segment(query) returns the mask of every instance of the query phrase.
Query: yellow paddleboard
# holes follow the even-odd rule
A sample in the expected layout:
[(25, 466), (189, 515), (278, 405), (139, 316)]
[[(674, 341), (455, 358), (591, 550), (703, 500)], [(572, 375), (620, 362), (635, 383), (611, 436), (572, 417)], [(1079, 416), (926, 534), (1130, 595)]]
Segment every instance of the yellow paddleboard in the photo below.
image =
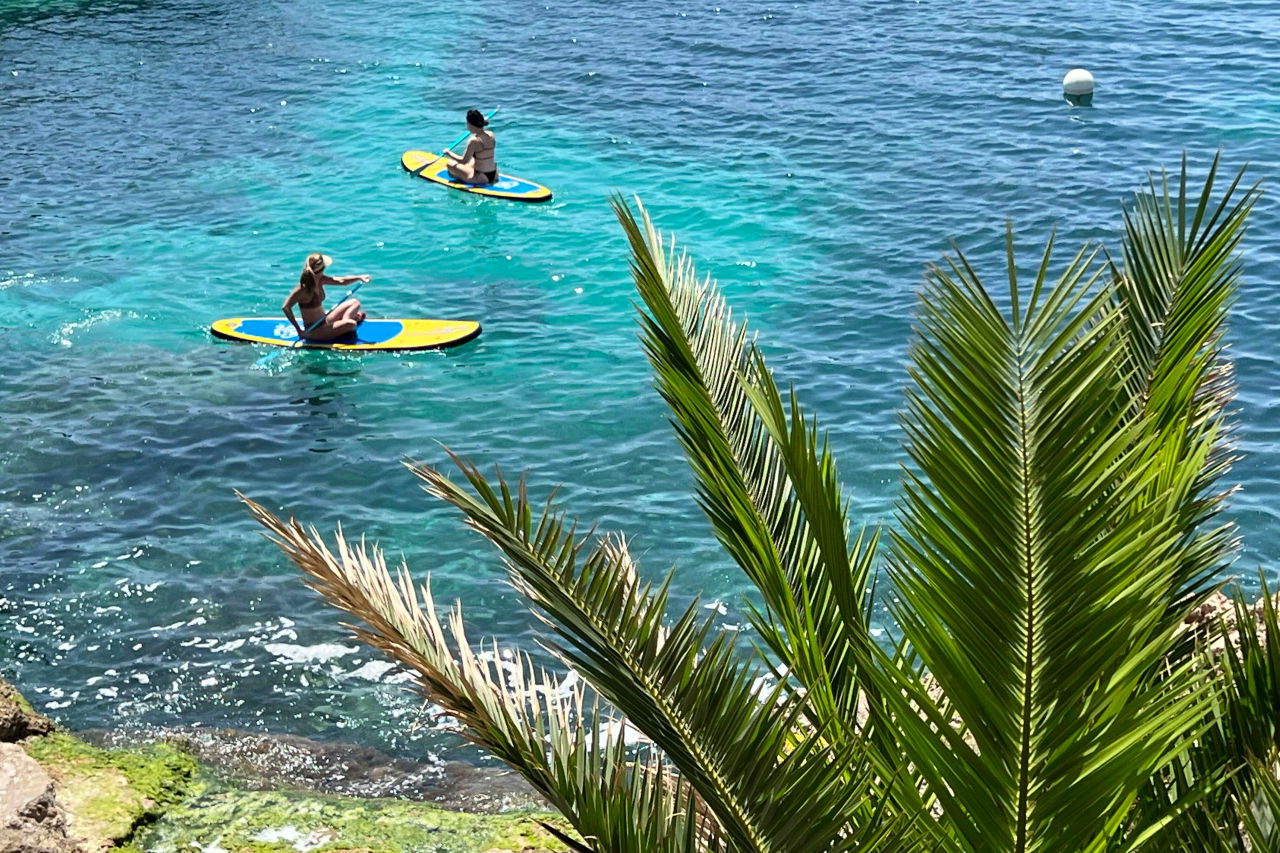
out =
[[(298, 348), (327, 349), (346, 351), (383, 351), (439, 349), (463, 344), (479, 335), (481, 330), (480, 323), (465, 320), (407, 319), (369, 319), (360, 324), (354, 332), (344, 337), (328, 341), (305, 342)], [(292, 346), (299, 340), (295, 328), (281, 317), (271, 318), (231, 318), (214, 321), (211, 333), (224, 339), (282, 346)]]
[(417, 175), (421, 178), (456, 189), (476, 194), (525, 202), (545, 202), (552, 200), (552, 193), (548, 188), (530, 181), (499, 172), (497, 182), (480, 186), (465, 183), (452, 178), (447, 171), (448, 159), (430, 152), (411, 150), (402, 155), (402, 167), (411, 173), (425, 164), (430, 164)]

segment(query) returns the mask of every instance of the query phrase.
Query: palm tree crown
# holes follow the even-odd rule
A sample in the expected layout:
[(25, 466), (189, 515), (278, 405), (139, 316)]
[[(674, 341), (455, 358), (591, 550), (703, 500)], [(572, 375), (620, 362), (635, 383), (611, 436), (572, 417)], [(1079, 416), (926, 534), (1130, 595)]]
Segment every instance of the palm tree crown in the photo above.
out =
[[(745, 322), (737, 321), (714, 285), (657, 233), (643, 207), (612, 202), (630, 244), (644, 349), (696, 480), (696, 498), (720, 542), (760, 593), (747, 612), (760, 646), (747, 649), (692, 603), (681, 609), (669, 600), (669, 583), (643, 583), (621, 534), (584, 534), (551, 503), (535, 507), (523, 481), (489, 480), (470, 462), (453, 456), (461, 481), (416, 461), (409, 468), (501, 551), (511, 579), (549, 631), (547, 648), (590, 685), (565, 685), (521, 654), (512, 673), (469, 645), (459, 604), (441, 621), (427, 584), (416, 587), (405, 566), (392, 576), (379, 549), (336, 542), (247, 503), (321, 595), (358, 620), (356, 635), (415, 670), (421, 691), (463, 722), (469, 736), (521, 773), (575, 828), (566, 845), (602, 853), (956, 850), (1030, 853), (1274, 844), (1267, 803), (1280, 803), (1274, 776), (1280, 697), (1280, 631), (1268, 604), (1262, 631), (1250, 611), (1238, 611), (1239, 639), (1217, 660), (1207, 657), (1208, 636), (1183, 629), (1187, 614), (1207, 601), (1236, 547), (1235, 530), (1218, 518), (1226, 491), (1220, 482), (1234, 458), (1227, 410), (1235, 386), (1223, 346), (1224, 321), (1239, 280), (1238, 246), (1258, 190), (1234, 181), (1215, 204), (1216, 158), (1198, 200), (1189, 199), (1185, 159), (1174, 196), (1163, 177), (1127, 209), (1118, 261), (1087, 246), (1056, 267), (1051, 237), (1030, 275), (1020, 275), (1008, 229), (1008, 290), (1004, 307), (959, 250), (928, 272), (919, 299), (902, 424), (908, 450), (896, 522), (883, 548), (878, 529), (851, 532), (839, 478), (825, 435), (792, 391), (781, 392)], [(901, 641), (886, 649), (869, 632), (874, 565), (885, 556)], [(644, 734), (637, 746), (617, 734), (627, 727)]]

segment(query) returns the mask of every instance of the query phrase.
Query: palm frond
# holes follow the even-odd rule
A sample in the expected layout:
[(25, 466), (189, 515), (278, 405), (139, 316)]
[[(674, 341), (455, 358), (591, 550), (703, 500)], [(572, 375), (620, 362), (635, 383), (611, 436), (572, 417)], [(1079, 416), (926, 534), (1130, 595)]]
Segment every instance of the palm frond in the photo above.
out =
[(1266, 758), (1256, 757), (1250, 760), (1250, 777), (1254, 782), (1254, 794), (1251, 798), (1238, 800), (1238, 811), (1239, 825), (1255, 853), (1277, 853), (1280, 849), (1280, 784), (1275, 775), (1280, 769), (1274, 752)]
[(1228, 730), (1224, 743), (1233, 751), (1229, 766), (1246, 768), (1280, 750), (1280, 619), (1265, 575), (1259, 571), (1262, 598), (1251, 607), (1241, 589), (1236, 589), (1233, 596), (1234, 626), (1221, 625), (1220, 630), (1225, 639), (1219, 663), (1222, 668), (1225, 692), (1224, 722)]
[(846, 511), (832, 455), (792, 395), (789, 422), (775, 384), (744, 323), (737, 322), (711, 279), (698, 280), (693, 262), (664, 243), (638, 200), (639, 221), (619, 196), (611, 203), (632, 248), (632, 275), (646, 310), (641, 311), (642, 338), (661, 394), (672, 410), (676, 431), (697, 479), (697, 497), (722, 544), (764, 596), (765, 613), (751, 612), (752, 623), (836, 737), (855, 728), (859, 685), (851, 643), (868, 643), (869, 578), (879, 534), (863, 532), (850, 544)]
[[(1215, 206), (1211, 201), (1222, 152), (1213, 161), (1198, 199), (1190, 199), (1186, 156), (1182, 162), (1176, 197), (1171, 198), (1168, 176), (1148, 179), (1149, 193), (1139, 193), (1124, 213), (1123, 270), (1111, 269), (1133, 370), (1130, 382), (1135, 417), (1141, 417), (1158, 437), (1151, 445), (1153, 452), (1184, 455), (1199, 453), (1198, 445), (1211, 433), (1213, 451), (1183, 502), (1184, 553), (1177, 586), (1166, 613), (1167, 621), (1175, 624), (1182, 609), (1203, 600), (1214, 589), (1214, 583), (1236, 548), (1235, 525), (1208, 526), (1220, 511), (1226, 493), (1214, 485), (1237, 459), (1225, 420), (1235, 389), (1233, 368), (1224, 353), (1223, 336), (1228, 309), (1234, 300), (1241, 272), (1238, 250), (1248, 216), (1259, 195), (1259, 185), (1240, 190), (1245, 171), (1241, 169)], [(1152, 498), (1159, 499), (1157, 482)]]
[(711, 637), (713, 620), (699, 618), (697, 601), (666, 625), (669, 578), (657, 588), (639, 583), (631, 564), (603, 544), (582, 555), (591, 537), (580, 536), (550, 504), (535, 514), (522, 480), (514, 491), (499, 475), (495, 489), (472, 464), (453, 457), (475, 495), (427, 465), (410, 465), (431, 493), (462, 510), (468, 524), (494, 543), (505, 557), (512, 580), (561, 640), (551, 647), (656, 744), (696, 791), (719, 823), (725, 839), (736, 848), (753, 853), (899, 849), (916, 838), (895, 819), (871, 820), (883, 798), (864, 755), (852, 747), (837, 747), (823, 738), (823, 720), (803, 720), (804, 703), (780, 684), (762, 693), (756, 685), (764, 670), (740, 660), (730, 633)]
[(349, 626), (358, 638), (415, 672), (419, 691), (465, 725), (465, 735), (510, 765), (565, 816), (582, 838), (574, 842), (598, 853), (697, 853), (732, 849), (721, 844), (715, 822), (704, 819), (694, 789), (652, 749), (630, 756), (623, 738), (608, 736), (624, 723), (601, 713), (598, 706), (585, 707), (582, 688), (563, 689), (556, 679), (536, 670), (527, 656), (513, 655), (506, 666), (496, 643), (487, 654), (477, 654), (466, 639), (460, 603), (448, 616), (451, 644), (437, 615), (428, 582), (416, 590), (404, 565), (393, 579), (381, 550), (349, 545), (339, 530), (334, 553), (314, 529), (307, 531), (293, 519), (286, 523), (265, 508), (241, 495), (254, 518), (306, 577), (308, 585), (334, 606), (363, 623)]
[[(904, 635), (948, 700), (945, 714), (913, 673), (881, 657), (877, 678), (883, 683), (882, 722), (894, 727), (909, 758), (920, 768), (960, 843), (972, 851), (1075, 851), (1104, 849), (1143, 784), (1197, 728), (1204, 689), (1186, 666), (1155, 685), (1145, 678), (1174, 642), (1160, 620), (1177, 573), (1178, 502), (1198, 476), (1208, 448), (1173, 460), (1148, 453), (1150, 438), (1128, 415), (1127, 366), (1121, 319), (1087, 249), (1081, 249), (1053, 286), (1047, 286), (1052, 244), (1045, 250), (1024, 310), (1008, 233), (1011, 318), (1007, 320), (962, 254), (931, 272), (921, 293), (904, 424), (914, 470), (907, 471), (889, 571), (903, 601), (895, 614)], [(952, 712), (963, 721), (963, 735), (951, 726)], [(1158, 500), (1150, 487), (1159, 479), (1165, 484)]]
[(1280, 754), (1280, 623), (1265, 575), (1258, 573), (1263, 597), (1251, 605), (1239, 587), (1233, 591), (1230, 613), (1193, 631), (1188, 642), (1196, 643), (1202, 671), (1213, 674), (1216, 687), (1204, 712), (1211, 724), (1197, 736), (1186, 752), (1155, 774), (1132, 816), (1131, 826), (1149, 836), (1149, 851), (1177, 849), (1179, 844), (1202, 844), (1204, 849), (1242, 849), (1249, 834), (1245, 812), (1267, 792), (1269, 757)]

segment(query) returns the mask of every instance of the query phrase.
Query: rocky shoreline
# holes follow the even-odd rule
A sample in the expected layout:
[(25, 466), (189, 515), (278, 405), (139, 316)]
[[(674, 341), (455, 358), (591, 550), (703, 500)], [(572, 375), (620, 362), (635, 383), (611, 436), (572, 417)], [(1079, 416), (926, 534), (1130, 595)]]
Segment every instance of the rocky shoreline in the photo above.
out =
[(542, 826), (547, 821), (566, 831), (563, 820), (546, 812), (534, 794), (514, 774), (482, 774), (467, 765), (436, 767), (388, 757), (363, 746), (321, 744), (301, 738), (194, 729), (148, 733), (93, 732), (77, 735), (62, 730), (32, 707), (17, 690), (0, 679), (0, 853), (101, 853), (114, 847), (128, 853), (493, 853), (557, 853), (568, 849)]
[[(102, 853), (113, 848), (128, 853), (560, 853), (569, 849), (543, 826), (572, 831), (516, 774), (502, 769), (486, 770), (460, 762), (422, 763), (391, 757), (365, 746), (315, 741), (295, 736), (197, 728), (68, 732), (37, 712), (16, 689), (0, 678), (0, 853)], [(1209, 645), (1212, 653), (1239, 642), (1235, 605), (1219, 592), (1188, 616), (1185, 629), (1200, 632), (1222, 623), (1227, 632)], [(1245, 610), (1266, 635), (1262, 600)]]

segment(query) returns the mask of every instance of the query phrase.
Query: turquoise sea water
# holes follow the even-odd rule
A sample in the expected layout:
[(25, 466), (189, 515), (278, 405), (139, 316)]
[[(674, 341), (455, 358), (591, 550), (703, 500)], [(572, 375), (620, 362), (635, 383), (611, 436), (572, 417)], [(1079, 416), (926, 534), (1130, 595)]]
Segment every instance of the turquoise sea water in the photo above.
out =
[[(452, 15), (390, 2), (0, 3), (0, 670), (30, 689), (37, 704), (72, 727), (198, 723), (352, 739), (415, 754), (453, 743), (418, 718), (420, 703), (376, 657), (355, 646), (243, 514), (233, 487), (321, 527), (365, 533), (431, 576), (440, 600), (463, 596), (474, 632), (531, 645), (535, 633), (492, 553), (399, 465), (405, 455), (441, 463), (441, 443), (512, 473), (527, 468), (537, 494), (560, 482), (565, 505), (588, 521), (628, 532), (648, 574), (678, 565), (677, 595), (726, 601), (725, 623), (739, 623), (743, 581), (713, 543), (637, 342), (623, 241), (606, 205), (610, 191), (636, 192), (759, 329), (773, 368), (830, 427), (855, 523), (889, 521), (901, 455), (897, 425), (915, 284), (954, 237), (996, 284), (1002, 279), (1002, 221), (1011, 215), (1028, 260), (1056, 226), (1066, 255), (1085, 239), (1116, 240), (1120, 198), (1187, 148), (1198, 171), (1221, 145), (1228, 165), (1274, 180), (1280, 159), (1280, 10), (1275, 3), (1079, 3), (1042, 15), (1013, 2), (642, 3), (474, 0)], [(335, 272), (373, 275), (360, 295), (372, 315), (477, 318), (485, 327), (480, 340), (444, 355), (287, 355), (270, 374), (253, 368), (257, 350), (212, 339), (205, 329), (216, 317), (274, 313), (310, 250), (335, 256)], [(1280, 412), (1276, 404), (1280, 216), (1270, 195), (1259, 204), (1247, 242), (1245, 283), (1231, 329), (1240, 382), (1241, 491), (1231, 506), (1247, 543), (1239, 568), (1276, 567), (1280, 546)], [(485, 201), (409, 179), (397, 166), (401, 151), (452, 141), (466, 108), (496, 106), (500, 167), (554, 188), (555, 202), (537, 207)], [(1098, 77), (1095, 107), (1073, 110), (1060, 99), (1060, 79), (1077, 65)]]

